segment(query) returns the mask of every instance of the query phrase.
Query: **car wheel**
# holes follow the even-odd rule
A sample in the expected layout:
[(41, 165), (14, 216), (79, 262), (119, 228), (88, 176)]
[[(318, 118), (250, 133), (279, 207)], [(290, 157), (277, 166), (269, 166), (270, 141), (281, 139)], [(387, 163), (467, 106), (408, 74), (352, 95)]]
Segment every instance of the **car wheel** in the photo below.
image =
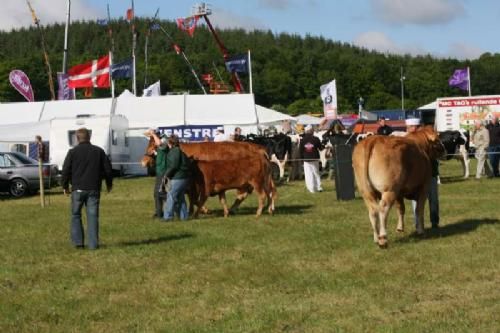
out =
[(26, 182), (22, 179), (15, 179), (11, 181), (10, 186), (10, 194), (14, 197), (21, 197), (27, 194), (28, 192), (28, 187)]

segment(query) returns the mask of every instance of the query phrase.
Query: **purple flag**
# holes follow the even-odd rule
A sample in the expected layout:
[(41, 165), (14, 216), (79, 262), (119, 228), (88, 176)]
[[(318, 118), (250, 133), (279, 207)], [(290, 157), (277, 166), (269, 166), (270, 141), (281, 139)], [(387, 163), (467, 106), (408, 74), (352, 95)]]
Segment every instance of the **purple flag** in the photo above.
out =
[(68, 81), (69, 75), (64, 73), (57, 73), (58, 87), (58, 100), (70, 100), (75, 99), (75, 93), (74, 88), (70, 88), (68, 85)]
[(449, 79), (449, 86), (454, 87), (456, 87), (462, 90), (468, 90), (469, 81), (469, 77), (468, 70), (467, 68), (463, 69), (456, 69), (453, 74)]
[(12, 86), (24, 97), (30, 102), (34, 102), (34, 95), (30, 81), (26, 74), (20, 70), (12, 70), (9, 75), (9, 80)]

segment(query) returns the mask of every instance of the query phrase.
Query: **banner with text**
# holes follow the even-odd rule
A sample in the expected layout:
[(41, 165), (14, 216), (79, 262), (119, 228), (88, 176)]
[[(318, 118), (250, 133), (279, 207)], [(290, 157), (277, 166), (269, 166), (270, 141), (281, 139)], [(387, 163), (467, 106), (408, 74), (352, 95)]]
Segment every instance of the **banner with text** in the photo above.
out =
[(335, 79), (327, 84), (321, 86), (320, 89), (321, 94), (321, 98), (323, 102), (324, 111), (324, 115), (326, 119), (337, 119), (337, 100), (336, 83)]
[(173, 134), (177, 135), (181, 140), (188, 141), (203, 141), (207, 139), (212, 140), (216, 133), (216, 129), (222, 127), (221, 125), (184, 125), (183, 126), (165, 127), (159, 127), (158, 130), (161, 134), (169, 136)]

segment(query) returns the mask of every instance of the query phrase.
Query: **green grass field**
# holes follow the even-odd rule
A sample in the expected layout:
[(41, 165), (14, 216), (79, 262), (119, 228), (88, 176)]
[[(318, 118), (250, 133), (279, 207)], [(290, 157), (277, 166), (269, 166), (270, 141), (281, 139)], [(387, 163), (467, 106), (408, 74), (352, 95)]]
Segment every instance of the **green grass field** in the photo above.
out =
[(406, 234), (396, 234), (396, 213), (391, 211), (389, 225), (389, 248), (381, 251), (374, 243), (366, 209), (361, 199), (345, 202), (337, 202), (332, 181), (323, 180), (325, 192), (309, 195), (302, 181), (280, 186), (276, 215), (255, 219), (256, 200), (254, 194), (244, 203), (237, 215), (224, 219), (218, 202), (213, 197), (208, 203), (214, 214), (185, 222), (161, 223), (151, 219), (153, 178), (118, 179), (111, 195), (103, 194), (101, 205), (100, 250), (94, 251), (72, 249), (69, 240), (69, 198), (62, 195), (60, 188), (51, 190), (46, 208), (40, 210), (38, 197), (15, 200), (0, 196), (0, 332), (500, 332), (500, 180), (461, 180), (458, 162), (444, 163), (441, 169), (443, 183), (440, 187), (441, 229), (431, 231), (426, 210), (426, 237), (415, 237), (411, 214), (406, 216)]

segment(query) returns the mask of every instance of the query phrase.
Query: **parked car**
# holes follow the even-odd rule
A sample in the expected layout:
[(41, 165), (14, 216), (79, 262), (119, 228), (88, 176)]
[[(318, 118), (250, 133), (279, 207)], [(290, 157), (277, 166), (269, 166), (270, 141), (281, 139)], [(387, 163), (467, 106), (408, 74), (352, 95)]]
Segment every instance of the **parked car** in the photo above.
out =
[[(0, 192), (8, 192), (15, 197), (21, 197), (30, 193), (35, 193), (39, 190), (40, 186), (38, 165), (38, 161), (32, 159), (24, 154), (17, 152), (0, 152)], [(44, 178), (44, 187), (47, 189), (58, 185), (58, 171), (57, 166), (54, 165), (44, 164), (42, 170)]]

